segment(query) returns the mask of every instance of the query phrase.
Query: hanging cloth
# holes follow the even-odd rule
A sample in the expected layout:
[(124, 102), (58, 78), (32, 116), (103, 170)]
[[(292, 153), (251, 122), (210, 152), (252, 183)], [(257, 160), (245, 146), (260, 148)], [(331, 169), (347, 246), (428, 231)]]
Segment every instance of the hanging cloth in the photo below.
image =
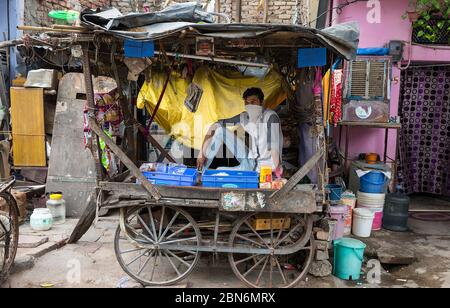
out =
[(330, 113), (330, 122), (336, 126), (342, 119), (342, 89), (343, 75), (343, 71), (339, 69), (332, 72), (331, 87)]

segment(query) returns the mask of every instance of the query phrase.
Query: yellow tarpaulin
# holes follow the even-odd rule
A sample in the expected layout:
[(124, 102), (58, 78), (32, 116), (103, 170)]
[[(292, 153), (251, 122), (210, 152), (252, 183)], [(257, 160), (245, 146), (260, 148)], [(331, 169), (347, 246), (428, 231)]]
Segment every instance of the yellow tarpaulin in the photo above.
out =
[[(203, 94), (196, 114), (191, 112), (184, 106), (184, 101), (187, 96), (186, 91), (191, 82), (182, 78), (179, 73), (173, 73), (157, 114), (154, 120), (169, 133), (175, 136), (178, 141), (189, 147), (199, 149), (209, 126), (219, 120), (230, 118), (241, 113), (245, 110), (242, 95), (247, 88), (258, 87), (262, 89), (265, 95), (267, 108), (274, 108), (286, 99), (286, 95), (282, 88), (282, 76), (272, 69), (264, 79), (244, 76), (238, 72), (233, 71), (217, 72), (206, 66), (202, 66), (196, 72), (192, 81), (202, 88)], [(146, 107), (149, 113), (153, 112), (162, 91), (167, 74), (154, 72), (151, 81), (144, 84), (138, 96), (137, 107), (141, 109)]]

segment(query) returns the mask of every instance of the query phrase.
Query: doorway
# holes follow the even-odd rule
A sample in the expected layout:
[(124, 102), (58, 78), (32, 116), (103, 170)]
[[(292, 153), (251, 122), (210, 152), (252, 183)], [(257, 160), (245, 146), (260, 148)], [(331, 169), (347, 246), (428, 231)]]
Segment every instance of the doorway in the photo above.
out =
[(403, 191), (409, 194), (418, 193), (423, 193), (446, 197), (450, 197), (450, 65), (439, 65), (427, 67), (423, 65), (416, 65), (402, 72), (401, 89), (399, 111), (402, 121), (402, 128), (400, 136), (399, 173), (399, 182)]

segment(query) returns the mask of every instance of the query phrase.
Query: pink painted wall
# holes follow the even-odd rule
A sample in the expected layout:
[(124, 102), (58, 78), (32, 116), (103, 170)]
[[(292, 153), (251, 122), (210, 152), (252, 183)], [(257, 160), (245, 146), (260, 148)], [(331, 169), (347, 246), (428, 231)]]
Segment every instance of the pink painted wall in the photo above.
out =
[[(384, 47), (392, 40), (401, 40), (406, 42), (410, 42), (411, 32), (411, 22), (407, 19), (402, 18), (408, 8), (409, 0), (379, 0), (381, 11), (380, 22), (370, 23), (367, 18), (374, 6), (372, 4), (378, 1), (371, 0), (367, 1), (357, 2), (343, 8), (341, 14), (333, 13), (333, 23), (342, 23), (352, 21), (357, 21), (360, 25), (361, 34), (359, 48), (374, 47)], [(349, 134), (349, 157), (354, 158), (360, 153), (371, 152), (375, 152), (382, 156), (384, 152), (384, 130), (378, 129), (372, 129), (352, 128)], [(412, 62), (426, 61), (427, 62), (450, 62), (450, 47), (430, 48), (426, 46), (412, 46), (411, 54), (408, 43), (404, 53), (404, 59), (409, 59), (410, 53)], [(391, 116), (396, 116), (398, 113), (401, 71), (394, 64), (392, 76), (393, 80), (391, 86)], [(388, 145), (388, 157), (395, 158), (396, 136), (395, 131), (391, 130), (389, 137), (390, 141)], [(345, 0), (335, 1), (335, 6), (339, 3), (345, 3)], [(345, 133), (342, 140), (345, 140)], [(344, 141), (341, 146), (344, 147)], [(407, 62), (402, 65), (406, 66)]]

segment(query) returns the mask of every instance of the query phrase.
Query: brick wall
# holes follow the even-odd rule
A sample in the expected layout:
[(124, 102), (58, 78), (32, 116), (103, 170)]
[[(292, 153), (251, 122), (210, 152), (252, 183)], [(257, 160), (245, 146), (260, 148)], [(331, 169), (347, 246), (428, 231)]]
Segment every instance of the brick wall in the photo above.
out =
[[(71, 9), (79, 11), (86, 8), (108, 7), (113, 6), (119, 9), (123, 13), (128, 13), (135, 10), (130, 4), (130, 0), (25, 0), (25, 24), (30, 25), (42, 26), (51, 24), (51, 20), (47, 14), (52, 10), (58, 10)], [(288, 24), (292, 23), (296, 8), (296, 0), (285, 1), (271, 0), (269, 2), (268, 23), (279, 23)], [(260, 23), (264, 21), (264, 8), (259, 6), (260, 0), (242, 0), (241, 18), (241, 22), (246, 23)], [(230, 16), (233, 21), (237, 22), (237, 1), (233, 0), (218, 0), (220, 3), (220, 11)], [(139, 11), (149, 10), (154, 11), (160, 10), (166, 2), (166, 0), (143, 0), (137, 2)], [(187, 2), (193, 0), (175, 0), (171, 2)], [(300, 3), (308, 0), (299, 0)]]
[(52, 10), (67, 10), (65, 9), (80, 11), (86, 8), (109, 7), (111, 4), (111, 0), (25, 0), (25, 5), (24, 20), (26, 25), (40, 26), (44, 26), (48, 25), (52, 23), (51, 19), (48, 17), (48, 13)]
[[(271, 0), (269, 2), (268, 23), (279, 23), (288, 24), (292, 23), (296, 8), (296, 0), (285, 1)], [(264, 7), (258, 7), (260, 2), (259, 0), (242, 0), (241, 18), (241, 22), (246, 23), (260, 23), (264, 21)], [(230, 16), (233, 21), (237, 21), (237, 1), (233, 0), (220, 0), (220, 11)], [(147, 7), (152, 11), (159, 10), (166, 2), (166, 0), (144, 0), (140, 3), (142, 7)], [(112, 0), (111, 2), (113, 6), (117, 7), (122, 13), (127, 13), (131, 11), (131, 8), (128, 0)], [(175, 0), (174, 2), (189, 2), (193, 0)], [(206, 1), (202, 1), (203, 4)]]

